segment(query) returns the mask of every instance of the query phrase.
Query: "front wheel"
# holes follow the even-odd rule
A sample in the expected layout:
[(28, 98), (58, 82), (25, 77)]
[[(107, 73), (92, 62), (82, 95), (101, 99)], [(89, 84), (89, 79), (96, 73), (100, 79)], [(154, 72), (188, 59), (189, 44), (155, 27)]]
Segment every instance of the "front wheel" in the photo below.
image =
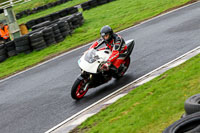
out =
[(88, 83), (86, 79), (80, 79), (78, 78), (74, 83), (71, 90), (71, 97), (76, 100), (78, 100), (84, 97), (84, 96), (87, 92), (89, 87), (88, 88)]

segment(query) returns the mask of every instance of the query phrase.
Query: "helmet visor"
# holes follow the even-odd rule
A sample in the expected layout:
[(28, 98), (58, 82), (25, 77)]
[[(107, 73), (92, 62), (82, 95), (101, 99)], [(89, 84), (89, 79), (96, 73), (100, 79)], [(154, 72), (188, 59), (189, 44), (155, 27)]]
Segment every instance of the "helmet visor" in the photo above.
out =
[(110, 39), (110, 34), (104, 34), (106, 35), (102, 36), (103, 39), (107, 41), (108, 40)]
[(101, 33), (101, 35), (103, 38), (106, 34), (105, 33)]

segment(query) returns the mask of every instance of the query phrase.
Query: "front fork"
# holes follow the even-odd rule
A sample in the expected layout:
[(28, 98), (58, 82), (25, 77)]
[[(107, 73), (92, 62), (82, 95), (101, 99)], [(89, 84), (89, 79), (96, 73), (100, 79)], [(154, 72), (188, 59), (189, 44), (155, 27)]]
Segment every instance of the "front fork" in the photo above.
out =
[(81, 75), (79, 77), (80, 80), (84, 80), (85, 82), (84, 81), (85, 85), (84, 90), (86, 90), (89, 86), (89, 90), (91, 88), (90, 85), (90, 84), (92, 80), (93, 75), (91, 74), (86, 73), (85, 71), (81, 70)]

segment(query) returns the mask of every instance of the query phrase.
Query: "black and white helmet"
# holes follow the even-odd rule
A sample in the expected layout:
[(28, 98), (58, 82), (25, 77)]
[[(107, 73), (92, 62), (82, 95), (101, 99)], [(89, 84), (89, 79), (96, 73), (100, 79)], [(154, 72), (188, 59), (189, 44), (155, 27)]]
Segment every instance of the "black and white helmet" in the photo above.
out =
[(108, 41), (112, 39), (113, 35), (113, 31), (111, 27), (107, 25), (105, 26), (103, 26), (100, 31), (100, 34), (103, 39), (104, 39), (104, 36), (108, 34), (109, 34), (109, 38), (106, 40), (104, 41)]

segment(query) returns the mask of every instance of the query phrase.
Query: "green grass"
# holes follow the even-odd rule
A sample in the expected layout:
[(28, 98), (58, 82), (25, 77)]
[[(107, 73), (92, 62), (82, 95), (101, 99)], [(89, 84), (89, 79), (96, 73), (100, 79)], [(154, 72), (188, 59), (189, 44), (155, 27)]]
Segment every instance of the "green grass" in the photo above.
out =
[(101, 27), (105, 25), (109, 25), (114, 28), (114, 31), (118, 31), (131, 26), (143, 20), (150, 18), (159, 14), (167, 10), (167, 9), (175, 7), (184, 4), (191, 0), (134, 0), (116, 0), (116, 1), (97, 7), (87, 11), (82, 12), (85, 19), (85, 22), (82, 27), (76, 29), (72, 37), (68, 37), (62, 42), (56, 45), (51, 46), (41, 51), (37, 52), (33, 52), (28, 55), (24, 55), (22, 54), (8, 59), (2, 63), (0, 63), (0, 78), (1, 78), (14, 73), (22, 70), (28, 67), (38, 63), (50, 57), (59, 53), (65, 52), (71, 48), (79, 46), (87, 43), (98, 38)]
[[(77, 5), (86, 1), (89, 1), (87, 0), (72, 0), (74, 1), (69, 1), (60, 5), (58, 5), (54, 7), (48, 9), (34, 14), (28, 16), (20, 19), (18, 21), (19, 24), (28, 22), (29, 21), (33, 19), (34, 19), (45, 16), (51, 13), (59, 11), (63, 9)], [(31, 4), (32, 3), (28, 3), (26, 4)], [(25, 5), (27, 6), (29, 5)]]
[(200, 87), (200, 54), (183, 64), (166, 72), (160, 76), (149, 82), (133, 90), (127, 95), (105, 109), (101, 111), (96, 115), (90, 118), (83, 123), (74, 131), (78, 132), (97, 133), (156, 133), (160, 133), (167, 127), (175, 121), (180, 119), (181, 116), (184, 112), (184, 101), (191, 96), (195, 94), (199, 93)]

